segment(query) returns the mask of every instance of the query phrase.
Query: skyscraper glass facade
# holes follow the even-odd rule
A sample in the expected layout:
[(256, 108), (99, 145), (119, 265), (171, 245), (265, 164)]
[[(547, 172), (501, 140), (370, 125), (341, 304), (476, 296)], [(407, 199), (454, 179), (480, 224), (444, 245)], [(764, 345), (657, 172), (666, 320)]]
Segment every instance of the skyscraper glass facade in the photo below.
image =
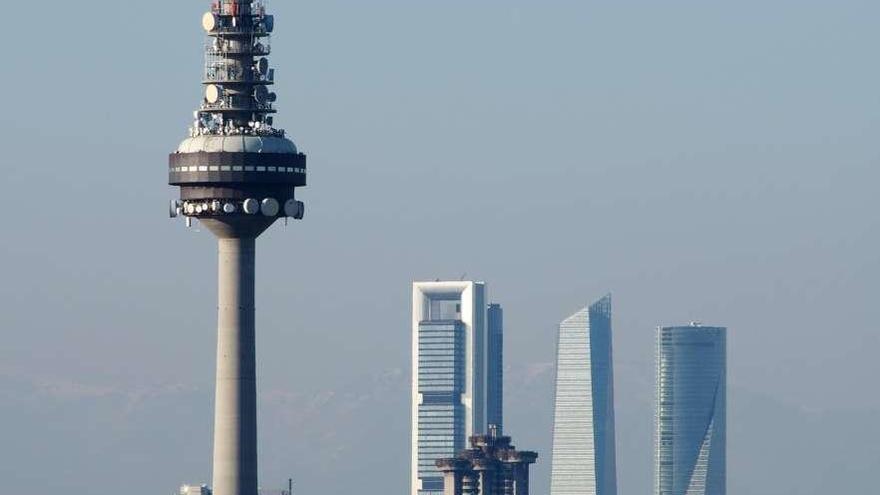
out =
[(557, 352), (556, 389), (550, 495), (617, 495), (616, 464), (611, 317), (611, 299), (610, 294), (560, 323)]
[(488, 359), (487, 386), (487, 419), (488, 425), (495, 425), (499, 434), (503, 431), (503, 308), (497, 304), (490, 304), (487, 311), (488, 345), (487, 349)]
[(423, 321), (419, 326), (418, 338), (419, 344), (419, 361), (418, 390), (422, 399), (418, 407), (418, 476), (422, 482), (422, 493), (443, 492), (443, 479), (435, 464), (438, 459), (453, 457), (465, 447), (465, 412), (460, 400), (461, 395), (464, 391), (465, 359), (465, 341), (464, 328), (460, 321)]
[[(443, 478), (435, 463), (437, 459), (454, 457), (467, 446), (469, 436), (486, 433), (489, 415), (501, 422), (501, 401), (500, 366), (492, 361), (501, 355), (501, 307), (496, 307), (490, 314), (486, 306), (484, 284), (470, 281), (438, 282), (414, 282), (413, 289), (413, 354), (411, 495), (443, 495)], [(491, 323), (495, 337), (490, 337), (488, 327)]]
[(657, 387), (655, 433), (655, 495), (726, 495), (726, 328), (692, 325), (688, 326), (659, 328), (657, 336)]

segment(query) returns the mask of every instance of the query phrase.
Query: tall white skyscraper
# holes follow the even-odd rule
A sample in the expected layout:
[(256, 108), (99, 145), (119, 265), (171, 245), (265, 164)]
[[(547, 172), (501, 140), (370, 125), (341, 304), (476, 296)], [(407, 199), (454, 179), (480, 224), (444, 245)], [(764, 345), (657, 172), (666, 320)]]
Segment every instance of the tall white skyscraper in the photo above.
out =
[(613, 495), (617, 493), (611, 318), (611, 296), (608, 295), (564, 320), (559, 327), (557, 354), (555, 407), (550, 495)]
[[(412, 347), (412, 424), (411, 495), (443, 495), (443, 476), (435, 464), (438, 459), (454, 457), (468, 446), (468, 438), (473, 435), (486, 434), (490, 413), (495, 421), (501, 422), (501, 367), (492, 365), (501, 356), (501, 307), (496, 305), (488, 312), (484, 283), (469, 281), (448, 282), (417, 282), (413, 284)], [(488, 325), (493, 327), (494, 339), (489, 337)], [(496, 392), (493, 400), (489, 398), (489, 390)]]
[(659, 328), (657, 336), (657, 392), (655, 442), (655, 495), (726, 495), (726, 329), (719, 327), (705, 327), (695, 322), (688, 326)]

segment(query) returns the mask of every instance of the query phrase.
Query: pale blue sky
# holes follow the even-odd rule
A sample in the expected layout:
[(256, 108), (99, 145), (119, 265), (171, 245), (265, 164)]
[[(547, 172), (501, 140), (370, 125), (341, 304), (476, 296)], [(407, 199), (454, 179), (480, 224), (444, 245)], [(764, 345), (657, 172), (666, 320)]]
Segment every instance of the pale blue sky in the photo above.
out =
[[(610, 290), (614, 295), (620, 495), (650, 493), (654, 326), (695, 320), (730, 327), (730, 494), (741, 495), (867, 493), (880, 461), (880, 396), (877, 392), (880, 253), (877, 134), (880, 129), (879, 3), (864, 1), (625, 2), (549, 1), (273, 2), (278, 20), (274, 48), (280, 123), (309, 156), (306, 222), (273, 229), (261, 239), (258, 272), (261, 474), (265, 486), (280, 486), (290, 473), (303, 494), (404, 493), (408, 486), (409, 294), (412, 279), (471, 277), (483, 280), (507, 312), (507, 426), (518, 446), (541, 451), (534, 487), (545, 495), (548, 487), (552, 367), (557, 322)], [(171, 494), (180, 483), (209, 480), (211, 402), (214, 358), (215, 248), (211, 236), (167, 219), (166, 156), (182, 138), (200, 96), (201, 16), (209, 1), (54, 2), (19, 5), (0, 33), (5, 46), (0, 133), (3, 151), (5, 227), (0, 248), (0, 493), (34, 495), (57, 491), (109, 495), (123, 489), (134, 495)]]

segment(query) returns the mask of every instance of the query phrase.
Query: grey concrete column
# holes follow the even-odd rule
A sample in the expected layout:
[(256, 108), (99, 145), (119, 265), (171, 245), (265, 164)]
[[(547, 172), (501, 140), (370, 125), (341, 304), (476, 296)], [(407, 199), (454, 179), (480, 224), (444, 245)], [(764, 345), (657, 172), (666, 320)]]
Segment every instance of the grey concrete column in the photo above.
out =
[(213, 486), (213, 495), (257, 495), (257, 429), (256, 406), (255, 345), (255, 238), (219, 238), (218, 283), (218, 334), (214, 431)]

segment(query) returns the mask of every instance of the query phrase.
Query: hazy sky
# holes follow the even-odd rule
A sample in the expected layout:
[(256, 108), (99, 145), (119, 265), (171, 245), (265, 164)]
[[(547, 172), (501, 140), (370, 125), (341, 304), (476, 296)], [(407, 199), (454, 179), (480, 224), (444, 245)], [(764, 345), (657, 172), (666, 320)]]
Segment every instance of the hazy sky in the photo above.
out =
[[(411, 280), (470, 277), (488, 282), (492, 299), (506, 306), (507, 428), (519, 447), (541, 451), (534, 484), (537, 495), (548, 493), (553, 360), (557, 322), (607, 292), (613, 292), (619, 487), (621, 495), (650, 493), (655, 326), (696, 320), (729, 327), (729, 492), (734, 495), (803, 495), (869, 492), (880, 464), (879, 335), (880, 220), (878, 216), (880, 89), (880, 3), (875, 1), (607, 2), (583, 1), (322, 1), (272, 2), (278, 19), (274, 48), (280, 123), (309, 156), (306, 221), (274, 228), (259, 241), (258, 308), (261, 479), (265, 487), (280, 487), (290, 474), (300, 494), (404, 494), (409, 479), (409, 310)], [(167, 219), (167, 155), (183, 137), (199, 98), (203, 35), (198, 22), (208, 0), (19, 3), (0, 31), (5, 48), (0, 119), (4, 215), (0, 262), (0, 494), (171, 495), (181, 483), (209, 481), (215, 334), (215, 245), (212, 236)]]

